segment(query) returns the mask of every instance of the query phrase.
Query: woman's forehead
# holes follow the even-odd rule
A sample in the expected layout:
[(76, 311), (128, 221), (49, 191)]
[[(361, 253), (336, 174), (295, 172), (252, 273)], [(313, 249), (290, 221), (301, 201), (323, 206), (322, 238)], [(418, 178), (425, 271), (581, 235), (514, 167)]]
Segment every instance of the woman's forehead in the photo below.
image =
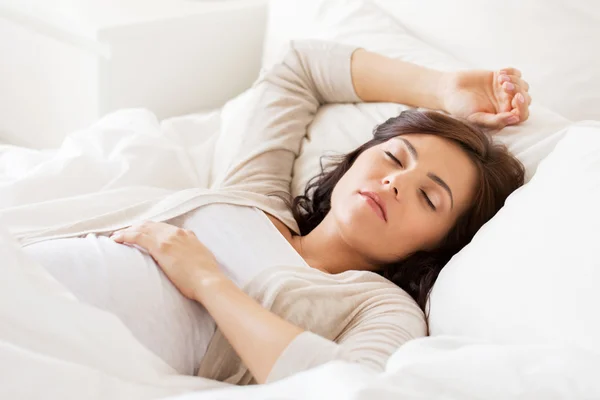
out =
[(386, 142), (392, 145), (397, 146), (413, 147), (417, 152), (421, 151), (425, 152), (438, 149), (451, 147), (456, 149), (462, 151), (458, 145), (451, 140), (432, 134), (426, 134), (416, 133), (414, 134), (407, 134), (399, 135), (391, 138)]

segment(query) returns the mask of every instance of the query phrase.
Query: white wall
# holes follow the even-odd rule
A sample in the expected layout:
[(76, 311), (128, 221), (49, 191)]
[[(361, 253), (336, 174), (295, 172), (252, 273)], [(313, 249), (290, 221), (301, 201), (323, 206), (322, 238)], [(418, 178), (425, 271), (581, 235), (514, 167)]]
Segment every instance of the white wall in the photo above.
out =
[[(69, 132), (83, 128), (105, 114), (119, 108), (142, 107), (149, 109), (162, 118), (218, 107), (250, 86), (259, 73), (266, 19), (266, 0), (184, 1), (167, 2), (130, 0), (106, 2), (90, 0), (74, 3), (61, 9), (47, 7), (49, 2), (38, 1), (39, 7), (24, 8), (23, 4), (34, 4), (33, 0), (23, 3), (14, 0), (19, 7), (8, 8), (0, 4), (0, 129), (0, 140), (38, 148), (58, 146)], [(146, 4), (155, 6), (136, 9)], [(100, 15), (93, 14), (99, 10), (105, 11)]]

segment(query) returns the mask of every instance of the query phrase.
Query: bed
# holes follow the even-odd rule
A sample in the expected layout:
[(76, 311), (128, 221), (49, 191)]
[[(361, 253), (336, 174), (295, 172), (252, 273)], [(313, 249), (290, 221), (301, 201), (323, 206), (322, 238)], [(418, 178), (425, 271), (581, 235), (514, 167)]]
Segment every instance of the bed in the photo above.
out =
[[(296, 399), (315, 398), (370, 399), (374, 398), (443, 399), (595, 399), (600, 398), (600, 352), (597, 284), (600, 280), (600, 259), (596, 251), (600, 218), (600, 79), (594, 76), (600, 65), (591, 41), (599, 37), (600, 7), (584, 0), (565, 3), (507, 1), (500, 7), (493, 1), (418, 2), (385, 0), (284, 0), (272, 2), (262, 64), (265, 68), (277, 61), (288, 39), (317, 38), (353, 43), (395, 57), (441, 69), (475, 67), (498, 68), (509, 62), (521, 68), (532, 86), (533, 103), (529, 122), (494, 134), (521, 159), (527, 170), (527, 184), (509, 197), (506, 205), (444, 269), (431, 295), (429, 320), (431, 336), (406, 343), (394, 353), (381, 375), (353, 364), (334, 362), (264, 386), (235, 387), (197, 377), (181, 376), (140, 344), (115, 316), (81, 303), (20, 251), (19, 238), (32, 232), (24, 220), (41, 218), (48, 227), (63, 223), (52, 210), (72, 210), (77, 217), (85, 216), (85, 204), (94, 204), (95, 210), (191, 187), (206, 186), (218, 174), (236, 142), (235, 134), (224, 134), (246, 99), (243, 93), (220, 109), (159, 121), (149, 109), (123, 109), (108, 115), (83, 130), (70, 134), (59, 149), (38, 151), (9, 145), (0, 146), (0, 355), (0, 398), (121, 399)], [(406, 107), (392, 104), (332, 105), (321, 109), (310, 128), (294, 169), (293, 192), (299, 194), (309, 178), (319, 170), (319, 154), (346, 152), (368, 138), (372, 126)], [(212, 157), (212, 170), (199, 170), (193, 162), (200, 157)], [(554, 48), (544, 52), (544, 42), (551, 37)], [(526, 23), (533, 15), (538, 19), (534, 29)], [(512, 20), (510, 29), (498, 21)]]

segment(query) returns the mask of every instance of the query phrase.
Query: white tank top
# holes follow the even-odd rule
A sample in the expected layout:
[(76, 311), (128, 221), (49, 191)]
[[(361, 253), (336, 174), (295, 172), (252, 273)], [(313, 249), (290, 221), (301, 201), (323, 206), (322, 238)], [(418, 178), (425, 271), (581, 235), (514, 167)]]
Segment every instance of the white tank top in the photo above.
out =
[(263, 269), (279, 265), (308, 266), (295, 250), (272, 223), (264, 212), (256, 208), (222, 204), (211, 204), (192, 211), (168, 222), (174, 225), (193, 231), (201, 242), (211, 250), (217, 259), (223, 272), (241, 288)]
[[(90, 234), (83, 238), (60, 239), (36, 243), (24, 248), (26, 252), (43, 266), (81, 301), (113, 313), (127, 326), (139, 341), (182, 374), (195, 374), (215, 330), (215, 322), (201, 305), (184, 297), (171, 283), (149, 255), (134, 247), (119, 245), (107, 237)], [(199, 208), (168, 222), (194, 232), (200, 241), (212, 251), (225, 274), (241, 288), (264, 269), (281, 265), (304, 266), (309, 267), (263, 212), (255, 208), (223, 204), (211, 204)]]

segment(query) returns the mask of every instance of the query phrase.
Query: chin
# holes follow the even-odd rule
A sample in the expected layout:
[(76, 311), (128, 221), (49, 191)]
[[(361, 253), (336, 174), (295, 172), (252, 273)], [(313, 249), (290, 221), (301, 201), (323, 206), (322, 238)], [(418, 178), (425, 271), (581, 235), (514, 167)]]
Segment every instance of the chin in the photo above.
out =
[(341, 206), (338, 204), (332, 204), (332, 213), (339, 233), (342, 238), (348, 245), (362, 253), (369, 253), (373, 251), (377, 243), (382, 243), (378, 239), (383, 233), (383, 229), (381, 222), (371, 209), (364, 206), (364, 203), (357, 193), (354, 201), (348, 201)]

